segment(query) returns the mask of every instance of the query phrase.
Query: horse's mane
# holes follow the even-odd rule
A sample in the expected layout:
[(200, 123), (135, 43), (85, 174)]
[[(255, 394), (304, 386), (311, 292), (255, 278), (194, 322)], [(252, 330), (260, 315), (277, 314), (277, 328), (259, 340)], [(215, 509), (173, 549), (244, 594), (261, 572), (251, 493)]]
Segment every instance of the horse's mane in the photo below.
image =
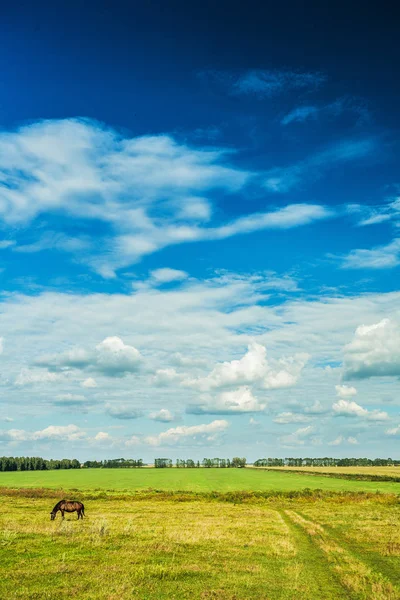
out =
[(52, 513), (53, 512), (57, 511), (62, 503), (65, 502), (65, 499), (61, 500), (54, 506)]

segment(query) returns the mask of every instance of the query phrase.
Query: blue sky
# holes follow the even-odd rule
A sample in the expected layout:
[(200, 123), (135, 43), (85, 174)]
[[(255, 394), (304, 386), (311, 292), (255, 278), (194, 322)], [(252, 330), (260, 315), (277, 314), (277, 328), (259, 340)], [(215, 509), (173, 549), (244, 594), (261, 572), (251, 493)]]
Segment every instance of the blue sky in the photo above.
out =
[(399, 85), (394, 77), (400, 58), (395, 26), (382, 5), (362, 9), (310, 3), (306, 11), (296, 1), (287, 9), (258, 2), (242, 3), (146, 3), (146, 7), (123, 3), (43, 3), (8, 8), (1, 26), (0, 141), (1, 297), (0, 454), (82, 457), (140, 456), (150, 462), (155, 456), (188, 457), (246, 455), (250, 461), (263, 456), (337, 455), (394, 456), (400, 436), (399, 393), (400, 361), (400, 185), (398, 163)]

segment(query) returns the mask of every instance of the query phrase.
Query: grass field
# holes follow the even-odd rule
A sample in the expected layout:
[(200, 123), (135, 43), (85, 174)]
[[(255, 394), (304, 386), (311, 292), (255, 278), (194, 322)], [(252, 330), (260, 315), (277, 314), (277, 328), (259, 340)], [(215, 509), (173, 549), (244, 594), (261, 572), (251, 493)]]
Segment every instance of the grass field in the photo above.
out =
[(52, 504), (48, 498), (5, 497), (0, 499), (9, 509), (0, 513), (0, 597), (11, 599), (65, 599), (76, 598), (80, 600), (169, 599), (273, 600), (278, 599), (357, 599), (394, 600), (400, 598), (400, 507), (395, 498), (383, 495), (372, 499), (353, 499), (346, 503), (320, 500), (316, 502), (309, 500), (235, 504), (203, 500), (191, 502), (160, 501), (152, 499), (136, 503), (134, 497), (123, 500), (109, 498), (86, 503), (86, 519), (78, 522), (73, 515), (51, 522), (49, 516)]
[[(312, 600), (400, 600), (400, 484), (392, 482), (353, 481), (267, 471), (202, 469), (198, 470), (120, 470), (59, 471), (0, 474), (0, 497), (0, 598), (32, 600), (123, 600), (127, 599), (148, 600)], [(70, 494), (84, 501), (86, 517), (78, 521), (75, 514), (50, 521), (50, 511), (57, 500), (60, 488), (76, 490)], [(285, 492), (320, 487), (326, 491), (301, 493), (294, 499), (281, 495), (246, 495), (234, 490)], [(188, 490), (181, 494), (172, 495), (175, 490)], [(96, 490), (109, 490), (96, 497)]]
[(187, 490), (199, 492), (212, 491), (257, 490), (255, 491), (300, 490), (306, 488), (315, 489), (320, 488), (333, 491), (379, 491), (389, 493), (400, 493), (400, 484), (396, 482), (383, 482), (350, 480), (309, 476), (301, 474), (251, 469), (102, 469), (84, 469), (76, 470), (13, 472), (0, 473), (0, 487), (32, 488), (41, 487), (69, 490), (73, 489), (86, 490), (98, 489), (119, 491), (126, 490), (131, 491), (147, 489), (172, 490)]

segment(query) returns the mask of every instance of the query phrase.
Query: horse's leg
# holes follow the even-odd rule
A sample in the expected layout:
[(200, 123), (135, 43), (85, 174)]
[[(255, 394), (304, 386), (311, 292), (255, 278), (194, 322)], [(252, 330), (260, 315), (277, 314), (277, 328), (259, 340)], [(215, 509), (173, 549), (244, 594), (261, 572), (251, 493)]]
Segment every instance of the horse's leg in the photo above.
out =
[(80, 511), (81, 510), (77, 510), (77, 517), (78, 521), (80, 517), (81, 516)]
[(61, 510), (62, 519), (64, 519), (64, 512), (65, 511)]

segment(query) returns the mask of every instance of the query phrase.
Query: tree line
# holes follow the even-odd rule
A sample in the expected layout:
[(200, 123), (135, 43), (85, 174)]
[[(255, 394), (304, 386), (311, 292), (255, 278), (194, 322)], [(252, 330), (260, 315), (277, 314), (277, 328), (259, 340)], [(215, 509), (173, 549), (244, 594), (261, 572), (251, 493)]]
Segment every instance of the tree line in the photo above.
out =
[(78, 469), (81, 467), (80, 462), (76, 459), (66, 459), (56, 460), (52, 459), (48, 460), (40, 457), (8, 457), (4, 456), (0, 458), (0, 471), (32, 471), (41, 470), (74, 469)]
[(294, 467), (313, 467), (358, 466), (400, 466), (400, 460), (395, 460), (391, 458), (384, 459), (382, 458), (371, 459), (365, 458), (336, 458), (324, 457), (322, 458), (263, 458), (256, 460), (253, 464), (257, 467), (281, 467), (285, 466)]
[[(201, 462), (190, 459), (176, 459), (175, 468), (201, 468), (199, 467), (208, 468), (241, 468), (246, 466), (246, 458), (235, 457), (231, 459), (219, 458), (204, 458)], [(172, 459), (166, 458), (156, 458), (154, 462), (154, 468), (173, 468), (173, 463)]]
[(139, 468), (143, 466), (143, 459), (132, 459), (118, 458), (116, 459), (105, 460), (99, 461), (86, 461), (82, 464), (84, 468)]

